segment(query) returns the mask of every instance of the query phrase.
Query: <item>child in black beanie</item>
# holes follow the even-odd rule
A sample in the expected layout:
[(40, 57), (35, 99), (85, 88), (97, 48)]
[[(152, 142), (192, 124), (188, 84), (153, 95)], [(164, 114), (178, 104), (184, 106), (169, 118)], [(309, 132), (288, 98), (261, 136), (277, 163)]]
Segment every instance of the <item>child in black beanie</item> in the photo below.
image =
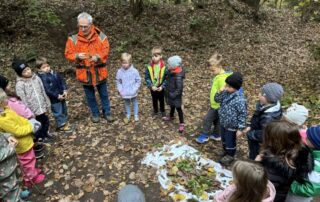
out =
[(245, 128), (246, 128), (247, 106), (246, 100), (243, 95), (239, 90), (241, 88), (243, 80), (241, 74), (236, 72), (226, 78), (226, 84), (215, 96), (215, 101), (220, 103), (219, 113), (221, 138), (223, 149), (222, 153), (220, 154), (221, 158), (220, 163), (225, 165), (229, 165), (233, 162), (236, 151), (236, 138), (242, 135)]

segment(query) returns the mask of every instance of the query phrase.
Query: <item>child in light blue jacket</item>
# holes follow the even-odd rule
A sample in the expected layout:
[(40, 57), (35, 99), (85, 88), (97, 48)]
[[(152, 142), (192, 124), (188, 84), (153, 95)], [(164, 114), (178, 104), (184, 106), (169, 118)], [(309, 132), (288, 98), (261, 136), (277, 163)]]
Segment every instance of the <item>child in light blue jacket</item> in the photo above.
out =
[(141, 83), (141, 78), (138, 71), (131, 63), (132, 57), (131, 55), (127, 53), (123, 53), (121, 56), (121, 62), (122, 66), (121, 67), (118, 71), (116, 77), (116, 79), (117, 89), (120, 95), (124, 100), (125, 104), (126, 117), (124, 120), (125, 123), (128, 123), (130, 121), (131, 113), (131, 103), (133, 104), (134, 114), (134, 120), (137, 121), (139, 120), (138, 110), (139, 112), (137, 97), (138, 91), (140, 87)]

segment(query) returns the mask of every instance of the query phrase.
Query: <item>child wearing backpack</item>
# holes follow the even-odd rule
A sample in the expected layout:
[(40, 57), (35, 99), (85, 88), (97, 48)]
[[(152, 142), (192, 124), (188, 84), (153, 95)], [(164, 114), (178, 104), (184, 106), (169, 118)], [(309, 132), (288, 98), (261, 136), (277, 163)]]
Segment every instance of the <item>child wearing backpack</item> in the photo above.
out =
[(260, 144), (262, 144), (263, 138), (263, 129), (265, 125), (275, 120), (280, 120), (282, 116), (282, 111), (280, 101), (284, 91), (281, 85), (277, 83), (267, 83), (261, 88), (261, 92), (259, 95), (259, 103), (257, 103), (255, 112), (252, 117), (250, 127), (246, 129), (248, 130), (247, 136), (249, 148), (249, 159), (254, 160), (259, 153), (260, 148)]
[[(203, 129), (199, 136), (196, 138), (196, 142), (200, 143), (201, 144), (206, 142), (210, 139), (217, 140), (221, 140), (220, 131), (219, 116), (218, 111), (220, 104), (216, 102), (214, 98), (217, 92), (224, 86), (225, 86), (225, 82), (226, 78), (232, 74), (232, 72), (226, 72), (223, 68), (221, 64), (222, 62), (222, 57), (220, 54), (216, 53), (215, 54), (211, 56), (209, 60), (207, 61), (207, 65), (213, 73), (214, 77), (212, 81), (212, 85), (210, 93), (210, 107), (204, 119)], [(212, 135), (211, 132), (212, 124), (214, 127), (214, 132)]]

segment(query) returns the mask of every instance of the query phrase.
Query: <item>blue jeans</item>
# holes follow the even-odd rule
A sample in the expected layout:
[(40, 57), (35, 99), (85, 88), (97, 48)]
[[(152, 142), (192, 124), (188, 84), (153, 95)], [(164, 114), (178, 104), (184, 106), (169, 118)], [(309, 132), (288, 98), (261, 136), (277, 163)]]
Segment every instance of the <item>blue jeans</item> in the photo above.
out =
[(131, 103), (133, 104), (134, 114), (136, 116), (138, 116), (138, 113), (139, 109), (138, 104), (137, 97), (133, 97), (135, 98), (128, 99), (124, 99), (125, 104), (125, 108), (126, 114), (128, 118), (131, 116)]
[[(83, 85), (87, 101), (87, 105), (88, 104), (91, 111), (93, 117), (98, 117), (100, 113), (99, 114), (99, 110), (95, 95), (95, 91), (94, 86), (90, 85), (91, 86)], [(108, 116), (111, 115), (110, 112), (110, 104), (107, 89), (107, 85), (105, 81), (104, 83), (98, 84), (96, 87), (100, 96), (102, 106), (103, 114)]]
[(232, 131), (227, 129), (222, 126), (220, 127), (221, 137), (222, 145), (225, 152), (229, 155), (233, 157), (235, 155), (236, 151), (236, 131)]
[(60, 101), (62, 102), (52, 103), (51, 105), (51, 109), (56, 121), (56, 125), (58, 129), (59, 128), (63, 126), (67, 123), (68, 119), (67, 106), (65, 101)]

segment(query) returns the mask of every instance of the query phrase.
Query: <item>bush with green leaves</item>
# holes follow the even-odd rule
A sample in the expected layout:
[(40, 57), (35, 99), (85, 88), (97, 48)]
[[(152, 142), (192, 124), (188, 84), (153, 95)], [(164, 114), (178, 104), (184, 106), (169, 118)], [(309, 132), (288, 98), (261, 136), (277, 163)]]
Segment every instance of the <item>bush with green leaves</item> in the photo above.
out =
[(318, 21), (320, 21), (320, 1), (318, 0), (299, 0), (294, 2), (296, 2), (296, 6), (295, 4), (294, 9), (295, 11), (297, 16), (300, 16), (303, 21), (313, 20)]

